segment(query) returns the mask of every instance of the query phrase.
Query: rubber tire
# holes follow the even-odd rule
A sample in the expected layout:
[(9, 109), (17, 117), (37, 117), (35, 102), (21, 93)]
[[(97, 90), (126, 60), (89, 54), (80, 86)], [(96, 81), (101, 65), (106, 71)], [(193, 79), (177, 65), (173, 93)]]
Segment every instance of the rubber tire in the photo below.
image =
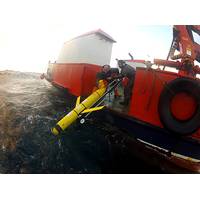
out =
[[(170, 131), (171, 131), (180, 135), (189, 135), (195, 132), (200, 126), (200, 105), (199, 107), (200, 99), (200, 83), (196, 80), (188, 78), (177, 78), (166, 85), (160, 96), (158, 107), (158, 111), (159, 113), (160, 119), (164, 127)], [(172, 98), (178, 93), (181, 93), (179, 92), (184, 92), (188, 93), (194, 97), (198, 103), (196, 110), (194, 114), (190, 119), (183, 121), (181, 121), (175, 118), (172, 113), (170, 109), (170, 106)]]

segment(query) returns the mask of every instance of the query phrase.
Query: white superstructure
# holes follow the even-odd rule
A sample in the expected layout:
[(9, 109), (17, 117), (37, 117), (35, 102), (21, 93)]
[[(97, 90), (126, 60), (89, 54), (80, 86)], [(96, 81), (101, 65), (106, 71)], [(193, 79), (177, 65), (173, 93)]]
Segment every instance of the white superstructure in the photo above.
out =
[(69, 41), (65, 42), (63, 46), (56, 62), (59, 63), (87, 63), (99, 65), (109, 64), (110, 62), (112, 50), (113, 43), (116, 42), (113, 38), (101, 30), (99, 28), (98, 30), (87, 33), (77, 37)]

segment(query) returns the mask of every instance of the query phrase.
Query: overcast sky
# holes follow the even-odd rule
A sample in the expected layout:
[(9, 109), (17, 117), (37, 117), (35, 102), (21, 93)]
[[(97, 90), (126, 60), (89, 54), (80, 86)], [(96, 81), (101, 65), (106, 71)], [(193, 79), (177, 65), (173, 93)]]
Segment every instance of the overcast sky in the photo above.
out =
[[(37, 0), (6, 0), (1, 3), (0, 10), (0, 70), (9, 69), (25, 71), (45, 72), (49, 60), (54, 61), (57, 57), (64, 42), (72, 38), (89, 31), (100, 28), (112, 36), (118, 42), (114, 44), (111, 64), (115, 66), (115, 58), (128, 58), (128, 52), (132, 53), (135, 59), (139, 59), (166, 58), (170, 45), (172, 37), (172, 26), (163, 24), (172, 24), (167, 21), (173, 19), (167, 10), (171, 10), (170, 1), (167, 3), (161, 2), (165, 9), (159, 9), (153, 12), (149, 7), (154, 5), (154, 1), (148, 1), (144, 4), (144, 0), (141, 0), (135, 5), (134, 1), (124, 0), (123, 2), (102, 0), (100, 1), (89, 0), (79, 1), (74, 0), (72, 1), (52, 0), (47, 1)], [(187, 18), (182, 17), (187, 22)]]

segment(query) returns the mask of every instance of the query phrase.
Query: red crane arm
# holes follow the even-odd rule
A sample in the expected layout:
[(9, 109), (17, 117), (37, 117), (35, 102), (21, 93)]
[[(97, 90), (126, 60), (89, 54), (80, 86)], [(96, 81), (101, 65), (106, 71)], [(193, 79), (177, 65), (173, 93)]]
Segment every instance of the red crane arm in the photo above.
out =
[[(169, 66), (175, 68), (179, 70), (179, 74), (188, 76), (188, 75), (193, 77), (197, 75), (195, 74), (200, 74), (200, 68), (196, 65), (195, 67), (194, 62), (195, 60), (199, 62), (200, 62), (200, 25), (174, 25), (173, 28), (173, 40), (170, 49), (169, 53), (166, 60), (155, 59), (154, 62), (155, 64), (162, 65), (164, 66), (163, 71), (165, 68), (165, 66)], [(180, 61), (170, 61), (167, 59), (171, 58), (171, 60), (175, 60), (180, 59)], [(179, 54), (175, 55), (175, 50), (179, 50)]]
[(175, 56), (175, 59), (178, 58), (190, 57), (193, 61), (196, 60), (200, 63), (200, 41), (198, 41), (199, 43), (197, 43), (195, 36), (198, 36), (200, 39), (200, 26), (198, 25), (174, 25), (173, 32), (173, 43), (170, 56), (173, 60), (173, 54), (175, 50), (178, 50), (180, 53), (178, 57)]

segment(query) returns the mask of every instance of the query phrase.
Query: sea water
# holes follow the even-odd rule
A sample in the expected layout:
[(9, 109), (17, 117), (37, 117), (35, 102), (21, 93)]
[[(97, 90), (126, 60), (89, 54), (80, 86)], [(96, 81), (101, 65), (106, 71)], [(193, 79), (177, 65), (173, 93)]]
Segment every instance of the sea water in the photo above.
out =
[(75, 102), (64, 93), (59, 90), (46, 81), (40, 79), (40, 74), (36, 73), (26, 73), (11, 71), (1, 71), (0, 74), (0, 173), (90, 173), (155, 173), (160, 172), (156, 169), (152, 169), (144, 163), (129, 155), (126, 151), (114, 149), (107, 136), (112, 132), (112, 128), (105, 130), (105, 125), (97, 124), (92, 119), (92, 115), (90, 115), (90, 119), (83, 125), (75, 123), (67, 130), (58, 136), (54, 136), (51, 132), (51, 128), (55, 125), (58, 119), (69, 111), (73, 107)]

